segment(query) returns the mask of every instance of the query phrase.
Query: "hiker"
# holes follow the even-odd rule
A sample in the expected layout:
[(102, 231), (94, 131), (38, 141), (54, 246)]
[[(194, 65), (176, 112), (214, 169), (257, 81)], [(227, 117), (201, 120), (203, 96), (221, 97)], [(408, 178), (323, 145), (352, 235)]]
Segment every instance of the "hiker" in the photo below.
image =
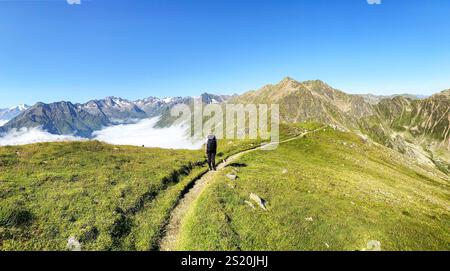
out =
[(205, 150), (207, 158), (208, 164), (210, 170), (216, 170), (215, 159), (217, 151), (217, 142), (216, 137), (214, 134), (210, 133), (207, 138), (206, 147), (205, 145)]

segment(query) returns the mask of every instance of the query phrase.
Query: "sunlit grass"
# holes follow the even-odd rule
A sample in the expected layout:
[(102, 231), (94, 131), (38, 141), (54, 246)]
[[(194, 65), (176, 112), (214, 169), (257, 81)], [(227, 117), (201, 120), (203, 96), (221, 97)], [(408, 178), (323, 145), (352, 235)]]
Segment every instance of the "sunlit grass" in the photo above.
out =
[[(159, 236), (161, 228), (185, 186), (190, 183), (195, 176), (205, 170), (203, 151), (175, 150), (126, 146), (115, 146), (94, 141), (82, 142), (43, 143), (31, 145), (0, 148), (0, 250), (65, 250), (68, 238), (73, 236), (82, 243), (82, 250), (117, 250), (152, 249)], [(220, 160), (233, 153), (253, 146), (253, 141), (220, 141)]]
[[(389, 149), (366, 142), (353, 134), (340, 132), (330, 128), (281, 145), (276, 151), (257, 151), (243, 156), (238, 162), (241, 166), (228, 168), (204, 191), (183, 223), (178, 248), (184, 250), (364, 250), (370, 240), (380, 241), (383, 250), (448, 250), (450, 246), (450, 200), (449, 177), (434, 169), (423, 168)], [(256, 207), (255, 211), (247, 203), (250, 193), (255, 193), (267, 201), (268, 212)], [(239, 178), (234, 182), (226, 178), (225, 173), (236, 171)]]

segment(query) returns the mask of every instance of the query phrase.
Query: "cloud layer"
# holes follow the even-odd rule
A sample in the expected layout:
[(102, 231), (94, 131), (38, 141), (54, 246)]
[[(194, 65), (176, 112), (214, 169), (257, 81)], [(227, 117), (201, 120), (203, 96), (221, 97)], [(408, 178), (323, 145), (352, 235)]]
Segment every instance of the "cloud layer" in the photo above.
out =
[(139, 146), (168, 148), (177, 149), (199, 149), (203, 142), (192, 142), (191, 139), (185, 136), (187, 128), (181, 125), (158, 129), (153, 127), (158, 122), (158, 118), (154, 118), (152, 119), (144, 119), (134, 124), (120, 125), (109, 127), (94, 133), (95, 139), (117, 145), (132, 145)]
[[(125, 124), (108, 127), (94, 133), (94, 139), (108, 143), (118, 145), (129, 145), (151, 147), (156, 147), (178, 149), (199, 149), (203, 143), (198, 141), (194, 142), (189, 138), (185, 136), (187, 128), (180, 125), (167, 128), (158, 129), (154, 127), (159, 118), (145, 119), (133, 124)], [(51, 134), (38, 128), (27, 129), (27, 127), (19, 130), (14, 130), (0, 136), (0, 146), (11, 145), (21, 145), (42, 142), (73, 141), (86, 140), (79, 137), (63, 135), (57, 135)]]
[(52, 142), (67, 141), (82, 140), (84, 139), (75, 136), (57, 135), (51, 134), (38, 128), (23, 128), (19, 130), (13, 130), (5, 134), (0, 135), (0, 146), (13, 145), (22, 145), (43, 142)]

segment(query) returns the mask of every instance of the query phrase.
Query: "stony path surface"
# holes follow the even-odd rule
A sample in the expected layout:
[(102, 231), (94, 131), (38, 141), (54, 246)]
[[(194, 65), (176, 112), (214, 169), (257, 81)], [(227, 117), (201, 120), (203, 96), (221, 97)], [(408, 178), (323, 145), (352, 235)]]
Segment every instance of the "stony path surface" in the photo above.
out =
[(288, 142), (304, 136), (309, 133), (315, 132), (324, 128), (323, 127), (313, 131), (302, 133), (301, 135), (279, 142), (271, 143), (264, 145), (262, 145), (256, 148), (240, 152), (229, 157), (221, 163), (217, 165), (217, 171), (209, 171), (196, 181), (194, 185), (184, 196), (178, 203), (172, 212), (169, 221), (164, 230), (164, 235), (159, 244), (160, 251), (172, 251), (176, 249), (176, 243), (181, 227), (181, 223), (192, 204), (200, 195), (208, 184), (213, 180), (215, 176), (221, 172), (224, 168), (235, 161), (243, 155), (253, 151), (260, 150), (274, 144), (279, 144)]

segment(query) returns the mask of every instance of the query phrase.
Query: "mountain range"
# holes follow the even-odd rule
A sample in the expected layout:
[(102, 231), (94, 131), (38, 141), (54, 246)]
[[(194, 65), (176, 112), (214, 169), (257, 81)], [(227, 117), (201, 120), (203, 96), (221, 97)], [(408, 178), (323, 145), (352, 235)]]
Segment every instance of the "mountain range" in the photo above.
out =
[(288, 77), (277, 84), (270, 84), (258, 89), (230, 99), (229, 103), (268, 103), (280, 105), (280, 116), (282, 121), (290, 123), (312, 120), (334, 125), (337, 129), (351, 130), (380, 144), (385, 145), (425, 164), (434, 164), (446, 172), (450, 171), (450, 90), (446, 90), (426, 98), (408, 95), (396, 95), (369, 102), (366, 95), (357, 95), (349, 94), (334, 88), (319, 80), (300, 82)]
[(216, 95), (205, 93), (198, 97), (177, 97), (161, 99), (154, 97), (133, 101), (111, 96), (101, 100), (93, 100), (83, 104), (75, 104), (68, 102), (38, 103), (31, 107), (24, 106), (13, 109), (0, 111), (5, 116), (14, 117), (0, 129), (0, 133), (13, 129), (41, 127), (51, 133), (60, 135), (67, 134), (90, 138), (94, 132), (105, 127), (125, 123), (132, 123), (141, 119), (162, 116), (158, 126), (170, 126), (172, 120), (169, 115), (170, 109), (177, 104), (191, 104), (197, 99), (206, 104), (216, 103), (221, 104), (230, 103), (279, 104), (281, 121), (289, 123), (308, 121), (315, 121), (329, 124), (339, 129), (353, 131), (380, 144), (387, 146), (424, 163), (435, 164), (447, 168), (450, 163), (450, 89), (428, 97), (407, 94), (386, 96), (347, 94), (319, 80), (299, 82), (288, 77), (275, 84), (268, 84), (257, 90), (249, 91), (241, 95)]
[(65, 135), (73, 135), (87, 138), (91, 137), (93, 132), (108, 126), (127, 123), (132, 123), (142, 119), (155, 117), (163, 115), (167, 115), (172, 107), (178, 104), (191, 104), (196, 100), (200, 100), (204, 103), (222, 103), (231, 96), (217, 95), (204, 93), (199, 97), (174, 97), (162, 99), (151, 97), (135, 101), (131, 101), (116, 97), (109, 97), (99, 100), (92, 100), (86, 103), (73, 103), (65, 101), (50, 103), (48, 104), (40, 102), (30, 107), (25, 107), (20, 111), (9, 111), (5, 110), (5, 119), (11, 119), (0, 128), (0, 132), (7, 132), (13, 129), (29, 128), (40, 127), (52, 134)]
[(409, 95), (394, 95), (390, 97), (383, 98), (376, 102), (367, 102), (367, 95), (357, 95), (349, 94), (334, 88), (319, 80), (299, 82), (289, 77), (274, 85), (267, 85), (258, 90), (245, 93), (230, 100), (229, 103), (267, 103), (280, 105), (280, 116), (284, 122), (298, 122), (311, 120), (338, 125), (344, 128), (368, 132), (379, 132), (380, 136), (390, 130), (416, 137), (423, 139), (429, 138), (447, 144), (450, 136), (449, 126), (450, 110), (450, 89), (426, 98), (420, 98)]

